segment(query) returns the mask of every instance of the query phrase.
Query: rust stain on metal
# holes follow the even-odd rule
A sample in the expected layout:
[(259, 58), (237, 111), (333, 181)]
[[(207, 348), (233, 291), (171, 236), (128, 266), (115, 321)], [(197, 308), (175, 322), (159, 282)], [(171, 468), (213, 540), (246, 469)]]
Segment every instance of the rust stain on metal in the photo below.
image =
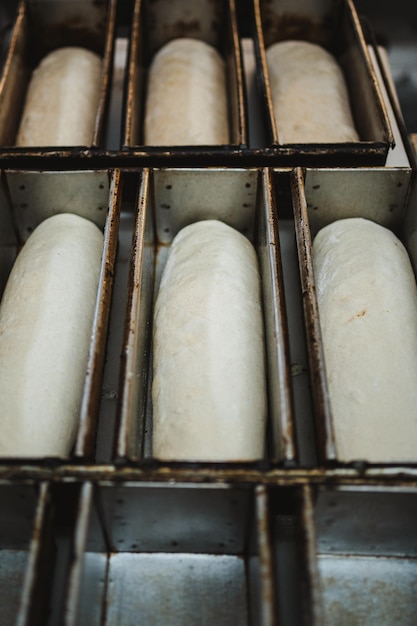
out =
[(277, 16), (269, 12), (263, 20), (263, 27), (266, 46), (274, 42), (289, 39), (305, 40), (326, 46), (330, 46), (332, 39), (332, 28), (334, 28), (333, 20), (329, 19), (320, 22), (315, 22), (310, 19), (301, 17), (297, 15), (286, 14)]
[(88, 48), (100, 54), (103, 54), (103, 45), (106, 26), (106, 19), (104, 18), (96, 24), (94, 28), (90, 27), (80, 18), (73, 18), (75, 19), (53, 24), (52, 28), (39, 29), (39, 47), (43, 50), (51, 50), (62, 45), (80, 46)]

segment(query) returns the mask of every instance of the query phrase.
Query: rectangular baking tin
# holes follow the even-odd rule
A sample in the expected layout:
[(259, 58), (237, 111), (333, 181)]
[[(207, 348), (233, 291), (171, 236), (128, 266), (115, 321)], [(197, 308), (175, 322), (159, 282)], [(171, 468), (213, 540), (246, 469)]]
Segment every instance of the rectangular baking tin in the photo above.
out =
[(104, 361), (109, 312), (112, 290), (120, 211), (122, 185), (120, 170), (68, 171), (34, 171), (8, 170), (3, 173), (10, 203), (0, 209), (0, 214), (9, 212), (15, 228), (15, 238), (14, 243), (0, 247), (9, 257), (9, 272), (20, 247), (38, 224), (48, 217), (57, 213), (70, 212), (91, 220), (104, 231), (104, 240), (99, 282), (83, 396), (77, 440), (72, 456), (93, 458), (95, 449), (95, 436), (101, 392), (101, 381)]
[[(33, 71), (43, 57), (52, 50), (64, 46), (81, 46), (92, 50), (102, 57), (103, 65), (99, 102), (96, 115), (92, 147), (102, 146), (105, 135), (104, 130), (110, 92), (116, 17), (116, 0), (97, 2), (93, 0), (21, 0), (14, 25), (6, 58), (0, 78), (0, 147), (14, 147), (15, 141), (23, 109), (26, 91)], [(18, 154), (30, 155), (39, 152), (59, 151), (61, 157), (76, 154), (80, 151), (79, 147), (63, 147), (15, 148)]]
[[(394, 142), (388, 116), (376, 76), (369, 55), (359, 19), (352, 2), (348, 0), (306, 2), (289, 0), (254, 0), (254, 36), (258, 83), (263, 110), (268, 145), (279, 155), (288, 155), (289, 164), (315, 166), (333, 166), (384, 165), (389, 148)], [(268, 77), (265, 50), (270, 44), (287, 39), (301, 39), (324, 46), (333, 53), (344, 71), (350, 96), (352, 111), (361, 141), (329, 144), (280, 144), (278, 127), (275, 118)]]
[[(317, 441), (318, 462), (326, 464), (337, 462), (331, 411), (329, 400), (315, 286), (312, 256), (312, 240), (320, 228), (338, 219), (349, 217), (362, 217), (370, 219), (394, 231), (407, 244), (404, 228), (412, 179), (412, 171), (407, 168), (389, 169), (376, 167), (355, 169), (295, 169), (292, 173), (292, 197), (305, 321), (305, 327)], [(356, 461), (367, 461), (365, 458)]]
[[(124, 128), (124, 147), (164, 154), (168, 150), (170, 154), (189, 152), (215, 153), (226, 148), (241, 148), (247, 144), (247, 116), (244, 92), (243, 63), (237, 23), (235, 0), (195, 0), (191, 3), (184, 0), (179, 0), (174, 3), (169, 0), (135, 0), (129, 57)], [(143, 124), (146, 95), (146, 86), (148, 69), (153, 56), (164, 44), (177, 37), (190, 37), (204, 41), (217, 49), (225, 60), (229, 114), (230, 145), (218, 146), (144, 146), (143, 141)]]
[(287, 353), (287, 336), (279, 248), (269, 170), (212, 168), (208, 169), (173, 169), (144, 170), (137, 203), (137, 219), (133, 244), (123, 361), (121, 370), (120, 413), (116, 447), (116, 458), (135, 460), (151, 458), (152, 416), (150, 393), (151, 381), (151, 332), (154, 298), (170, 244), (176, 233), (187, 224), (203, 219), (220, 219), (247, 235), (257, 249), (262, 281), (269, 397), (268, 459), (293, 464), (297, 456), (292, 411), (292, 398)]
[(96, 484), (86, 482), (82, 487), (73, 543), (74, 558), (70, 569), (65, 611), (65, 626), (97, 625), (102, 624), (123, 626), (136, 621), (151, 626), (163, 623), (169, 626), (195, 625), (216, 622), (221, 626), (233, 623), (241, 625), (272, 626), (276, 623), (273, 604), (270, 542), (268, 536), (264, 489), (222, 484), (211, 485), (103, 482)]

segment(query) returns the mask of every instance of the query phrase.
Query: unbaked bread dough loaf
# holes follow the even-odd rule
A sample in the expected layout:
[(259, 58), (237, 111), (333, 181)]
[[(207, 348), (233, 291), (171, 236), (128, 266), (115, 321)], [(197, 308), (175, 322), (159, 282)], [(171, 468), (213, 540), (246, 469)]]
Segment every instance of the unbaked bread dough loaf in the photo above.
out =
[(44, 57), (33, 73), (29, 84), (16, 142), (17, 146), (27, 147), (46, 146), (87, 146), (92, 144), (94, 128), (100, 93), (102, 62), (99, 56), (87, 49), (76, 47), (63, 47), (55, 50)]
[(19, 253), (9, 277), (0, 306), (0, 456), (32, 457), (65, 456), (69, 454), (75, 440), (86, 370), (98, 284), (104, 236), (97, 226), (88, 220), (73, 214), (59, 214), (44, 220), (33, 232)]
[(337, 221), (321, 229), (315, 237), (313, 245), (314, 270), (324, 351), (326, 372), (336, 440), (337, 456), (341, 461), (362, 460), (373, 462), (408, 462), (417, 460), (417, 292), (415, 278), (406, 249), (391, 231), (371, 221), (360, 218), (352, 218)]
[(144, 141), (146, 145), (202, 145), (227, 144), (229, 140), (228, 111), (224, 60), (214, 47), (200, 40), (188, 38), (178, 38), (170, 41), (156, 53), (149, 69), (144, 128)]
[(237, 231), (220, 221), (210, 220), (195, 223), (182, 229), (172, 243), (161, 281), (154, 313), (153, 348), (154, 375), (152, 391), (153, 407), (153, 457), (169, 460), (225, 461), (258, 459), (263, 457), (264, 451), (266, 411), (266, 391), (264, 357), (264, 344), (260, 281), (255, 250), (249, 240)]
[(271, 95), (280, 144), (297, 143), (321, 143), (358, 142), (359, 138), (354, 123), (350, 107), (349, 96), (342, 70), (333, 56), (321, 46), (305, 41), (287, 40), (272, 44), (266, 51), (266, 55)]

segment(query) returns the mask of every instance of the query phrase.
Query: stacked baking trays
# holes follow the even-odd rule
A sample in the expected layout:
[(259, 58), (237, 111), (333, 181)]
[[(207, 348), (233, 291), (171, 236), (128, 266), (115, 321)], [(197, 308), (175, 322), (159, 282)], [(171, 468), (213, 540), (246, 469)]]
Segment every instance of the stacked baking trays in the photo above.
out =
[[(401, 131), (401, 118), (392, 98), (382, 99), (381, 66), (373, 65), (352, 3), (310, 3), (308, 16), (293, 2), (290, 21), (285, 3), (169, 2), (154, 2), (118, 3), (121, 24), (111, 18), (99, 47), (104, 58), (113, 47), (118, 26), (129, 41), (121, 150), (106, 151), (102, 127), (92, 146), (22, 150), (13, 148), (13, 132), (3, 140), (4, 167), (1, 190), (1, 289), (20, 246), (45, 216), (66, 211), (75, 212), (97, 223), (105, 234), (97, 301), (77, 439), (68, 458), (4, 459), (1, 465), (2, 525), (0, 622), (15, 624), (207, 624), (258, 624), (413, 623), (415, 612), (416, 541), (414, 524), (417, 492), (414, 465), (368, 465), (366, 458), (348, 465), (338, 462), (328, 402), (311, 265), (310, 239), (324, 223), (353, 213), (374, 219), (399, 233), (410, 249), (415, 229), (412, 155), (406, 146), (406, 166), (386, 165), (393, 142), (386, 106)], [(268, 422), (264, 457), (252, 463), (159, 462), (152, 456), (151, 331), (154, 298), (172, 238), (187, 223), (208, 218), (223, 219), (254, 242), (261, 271), (268, 386)], [(364, 119), (358, 146), (281, 146), (273, 132), (263, 47), (270, 39), (266, 26), (277, 11), (275, 35), (288, 36), (281, 24), (302, 23), (309, 33), (329, 36), (328, 22), (342, 32), (337, 53), (350, 74), (352, 64), (361, 78), (361, 89), (351, 93), (357, 117)], [(211, 147), (168, 146), (162, 150), (142, 145), (141, 121), (150, 52), (174, 34), (183, 36), (191, 26), (199, 35), (210, 22), (213, 40), (229, 62), (232, 145)], [(71, 3), (35, 0), (20, 6), (4, 68), (3, 97), (21, 103), (21, 93), (10, 87), (19, 70), (10, 68), (21, 57), (19, 40), (36, 40), (43, 18), (64, 18)], [(252, 149), (247, 128), (250, 124), (242, 65), (242, 35), (254, 37), (256, 76), (260, 81), (259, 106), (268, 138), (263, 149)], [(96, 9), (115, 15), (115, 3), (93, 3)], [(104, 71), (103, 94), (111, 83), (111, 62)], [(403, 131), (395, 141), (408, 142)], [(260, 16), (267, 5), (269, 21)]]

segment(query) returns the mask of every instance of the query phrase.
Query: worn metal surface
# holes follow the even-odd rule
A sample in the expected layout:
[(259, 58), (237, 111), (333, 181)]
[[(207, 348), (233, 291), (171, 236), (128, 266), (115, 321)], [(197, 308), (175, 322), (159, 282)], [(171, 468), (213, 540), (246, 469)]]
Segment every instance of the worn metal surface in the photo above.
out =
[(413, 487), (383, 486), (377, 488), (338, 486), (332, 487), (320, 487), (317, 492), (315, 515), (315, 522), (317, 533), (317, 550), (321, 553), (342, 555), (351, 553), (364, 556), (377, 556), (381, 555), (402, 558), (406, 556), (417, 558), (417, 547), (415, 522), (417, 511), (417, 493)]
[(252, 585), (252, 589), (258, 589), (258, 602), (253, 603), (252, 623), (256, 623), (260, 626), (272, 626), (277, 623), (277, 598), (275, 594), (274, 583), (274, 564), (271, 531), (271, 520), (269, 504), (269, 494), (267, 490), (264, 486), (258, 485), (255, 490), (255, 531), (253, 541), (254, 545), (252, 549), (255, 558), (251, 557), (255, 565), (256, 578), (253, 576)]
[(180, 229), (194, 221), (211, 218), (225, 221), (231, 226), (239, 230), (253, 241), (255, 237), (255, 223), (257, 196), (259, 189), (258, 168), (213, 168), (209, 170), (204, 168), (159, 168), (154, 171), (153, 181), (156, 231), (157, 242), (163, 245), (169, 244)]
[(245, 564), (243, 559), (237, 556), (225, 555), (189, 554), (175, 555), (167, 553), (145, 553), (137, 556), (127, 553), (120, 553), (109, 556), (109, 575), (113, 580), (108, 599), (109, 605), (106, 616), (106, 625), (125, 626), (131, 624), (133, 615), (139, 622), (152, 626), (158, 626), (162, 623), (168, 626), (182, 626), (186, 624), (193, 626), (209, 626), (214, 621), (220, 626), (227, 626), (233, 623), (243, 625), (248, 624), (245, 582)]
[(273, 180), (271, 172), (264, 169), (259, 185), (262, 199), (258, 213), (256, 243), (262, 278), (263, 296), (263, 306), (265, 325), (265, 340), (267, 348), (267, 361), (270, 433), (269, 455), (272, 460), (279, 462), (283, 461), (288, 465), (299, 462), (294, 411), (294, 403), (291, 379), (288, 328), (282, 262)]
[(21, 243), (25, 241), (29, 235), (42, 220), (56, 213), (70, 212), (91, 220), (103, 229), (106, 221), (110, 184), (108, 170), (59, 171), (23, 170), (5, 170), (5, 180), (10, 197), (13, 221)]
[[(298, 458), (298, 462), (301, 467), (317, 467), (317, 458), (312, 407), (308, 360), (305, 338), (305, 326), (303, 312), (303, 302), (296, 242), (294, 234), (294, 220), (288, 217), (284, 217), (285, 210), (279, 197), (277, 197), (277, 211), (279, 218), (279, 237), (280, 243), (286, 308), (288, 312), (287, 319), (289, 346), (289, 361), (291, 369), (291, 381), (293, 401), (293, 411), (295, 424)], [(280, 179), (274, 184), (278, 194), (290, 186)]]
[(355, 626), (372, 623), (381, 626), (391, 626), (396, 623), (405, 626), (415, 626), (417, 605), (416, 599), (417, 589), (417, 561), (413, 559), (394, 559), (382, 556), (371, 558), (371, 557), (319, 555), (319, 569), (323, 587), (324, 625), (342, 624), (346, 626)]
[(66, 603), (67, 624), (130, 624), (139, 619), (151, 624), (167, 624), (174, 626), (186, 623), (202, 625), (212, 623), (214, 619), (221, 624), (258, 625), (275, 624), (272, 591), (273, 587), (266, 492), (240, 486), (234, 488), (226, 484), (211, 486), (137, 484), (127, 483), (118, 486), (110, 483), (102, 483), (95, 486), (85, 484), (80, 495), (78, 517), (73, 536), (74, 554)]
[[(220, 484), (125, 482), (106, 480), (80, 482), (75, 518), (72, 511), (75, 502), (58, 499), (44, 483), (38, 493), (36, 481), (3, 483), (1, 487), (9, 528), (2, 523), (2, 538), (13, 541), (12, 531), (19, 536), (19, 544), (12, 544), (19, 552), (3, 547), (0, 555), (10, 583), (14, 571), (26, 582), (23, 597), (39, 603), (44, 615), (50, 605), (49, 584), (54, 573), (54, 559), (49, 551), (55, 531), (50, 526), (51, 505), (69, 508), (67, 569), (63, 581), (64, 603), (58, 617), (47, 623), (64, 625), (130, 623), (139, 613), (158, 623), (163, 619), (174, 625), (186, 616), (194, 624), (206, 624), (204, 620), (218, 615), (225, 624), (234, 624), (233, 615), (242, 615), (239, 624), (280, 624), (287, 626), (339, 623), (358, 624), (367, 610), (369, 620), (398, 618), (400, 624), (410, 624), (415, 601), (415, 541), (416, 485), (396, 481), (379, 485), (344, 483), (323, 478), (312, 488), (308, 476), (298, 486), (288, 475), (279, 486), (276, 481), (268, 485)], [(20, 624), (45, 624), (20, 598), (20, 615), (31, 617)], [(17, 611), (19, 600), (16, 594), (9, 593), (7, 605), (11, 611)], [(195, 590), (192, 599), (182, 592), (185, 584)], [(223, 594), (226, 584), (231, 595), (227, 603)], [(30, 590), (29, 580), (37, 586)], [(175, 579), (166, 575), (175, 572)]]
[(335, 444), (326, 379), (324, 359), (319, 319), (318, 306), (315, 291), (312, 257), (312, 237), (309, 226), (307, 208), (307, 201), (305, 197), (303, 176), (300, 169), (292, 174), (292, 197), (294, 213), (296, 239), (297, 245), (305, 321), (305, 331), (308, 355), (312, 397), (313, 401), (319, 462), (332, 461), (336, 458)]
[(18, 129), (19, 121), (21, 116), (26, 89), (30, 76), (30, 71), (26, 63), (28, 31), (27, 20), (24, 3), (20, 2), (19, 7), (14, 26), (10, 38), (10, 42), (8, 52), (2, 68), (0, 83), (0, 145), (13, 145)]
[(305, 169), (305, 193), (307, 200), (307, 208), (310, 229), (313, 237), (320, 228), (337, 219), (348, 217), (364, 217), (377, 222), (395, 231), (400, 230), (403, 222), (409, 196), (412, 177), (412, 171), (408, 168), (361, 168), (360, 172), (354, 169)]
[(56, 548), (53, 536), (53, 515), (51, 485), (47, 483), (41, 483), (36, 485), (38, 496), (33, 522), (32, 534), (29, 548), (24, 581), (20, 590), (21, 596), (20, 608), (16, 623), (18, 626), (35, 625), (42, 626), (48, 618), (50, 597), (54, 572)]
[(80, 412), (80, 420), (77, 439), (73, 456), (93, 459), (95, 455), (98, 414), (102, 393), (102, 383), (107, 336), (115, 270), (115, 265), (118, 242), (118, 234), (122, 201), (123, 184), (120, 170), (114, 170), (111, 179), (111, 186), (109, 191), (108, 206), (104, 231), (103, 249), (98, 288), (87, 367), (83, 396)]
[(389, 625), (395, 623), (410, 625), (415, 623), (417, 574), (417, 550), (415, 521), (416, 517), (417, 495), (415, 490), (384, 487), (374, 490), (365, 487), (361, 489), (339, 487), (319, 488), (315, 505), (315, 522), (317, 541), (317, 561), (321, 583), (325, 625), (340, 623), (351, 625), (370, 623)]
[[(88, 595), (88, 601), (84, 610), (91, 618), (91, 612), (100, 614), (101, 605), (100, 601), (96, 603), (92, 604), (91, 590), (92, 584), (89, 569), (89, 560), (84, 564), (84, 552), (86, 545), (89, 529), (91, 523), (92, 531), (96, 534), (95, 540), (98, 542), (100, 538), (97, 526), (94, 525), (95, 519), (93, 505), (93, 494), (94, 486), (89, 482), (85, 482), (80, 489), (77, 505), (75, 527), (71, 537), (71, 547), (72, 557), (68, 572), (68, 576), (64, 601), (64, 618), (63, 623), (67, 626), (74, 626), (79, 623), (78, 604), (80, 595), (85, 590), (84, 597)], [(104, 576), (103, 570), (100, 577)], [(85, 579), (87, 573), (88, 580)]]
[(294, 626), (310, 623), (310, 618), (305, 611), (305, 605), (310, 601), (306, 595), (306, 576), (303, 562), (305, 554), (299, 509), (297, 490), (287, 488), (277, 489), (272, 488), (267, 491), (269, 510), (269, 521), (274, 570), (275, 574), (275, 600), (278, 611), (278, 623), (288, 626)]
[(114, 453), (116, 458), (143, 458), (144, 447), (150, 351), (150, 335), (155, 275), (155, 243), (154, 226), (152, 218), (152, 202), (149, 170), (144, 170), (141, 177), (137, 178), (137, 197), (135, 205), (136, 216), (131, 247), (130, 266), (127, 290), (126, 315), (123, 345), (121, 353), (120, 379), (117, 432), (115, 438), (115, 449)]
[(14, 484), (2, 481), (0, 485), (2, 504), (0, 515), (0, 583), (2, 591), (0, 605), (0, 623), (5, 624), (16, 624), (20, 626), (39, 625), (46, 619), (53, 564), (52, 536), (46, 536), (50, 531), (50, 511), (49, 506), (50, 492), (47, 484), (38, 484), (34, 482), (25, 482)]
[(340, 624), (359, 624), (366, 614), (373, 624), (378, 618), (386, 625), (395, 617), (403, 624), (410, 624), (415, 606), (415, 529), (416, 487), (332, 485), (276, 486), (211, 485), (100, 482), (96, 484), (85, 483), (82, 489), (73, 534), (74, 557), (70, 571), (72, 583), (67, 587), (66, 624), (129, 624), (140, 615), (147, 623), (176, 625), (185, 622), (202, 626), (215, 618), (222, 624), (238, 624), (257, 626), (277, 623), (287, 626)]

